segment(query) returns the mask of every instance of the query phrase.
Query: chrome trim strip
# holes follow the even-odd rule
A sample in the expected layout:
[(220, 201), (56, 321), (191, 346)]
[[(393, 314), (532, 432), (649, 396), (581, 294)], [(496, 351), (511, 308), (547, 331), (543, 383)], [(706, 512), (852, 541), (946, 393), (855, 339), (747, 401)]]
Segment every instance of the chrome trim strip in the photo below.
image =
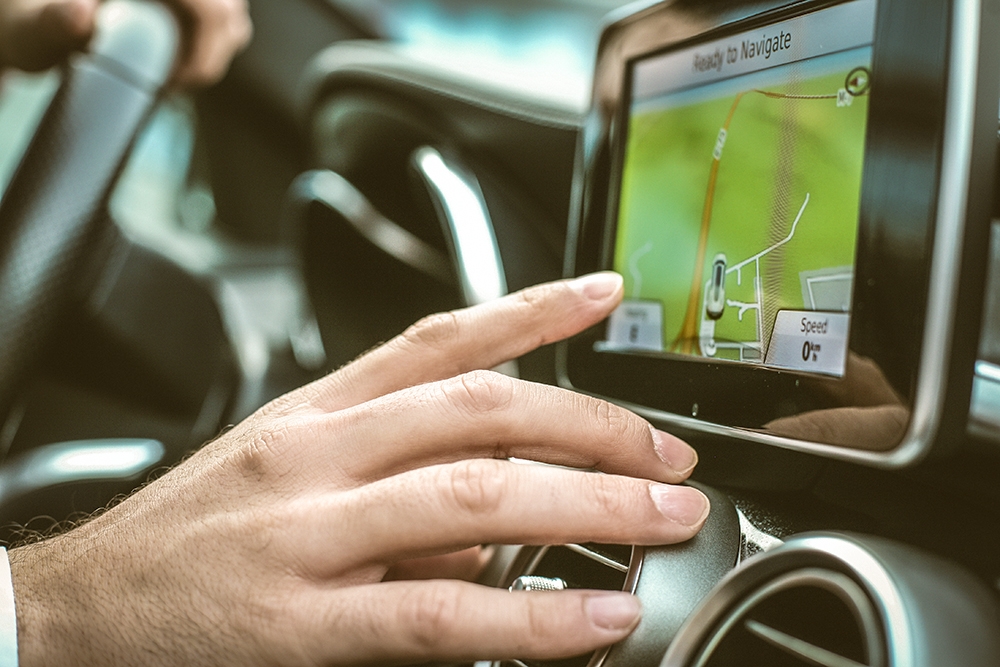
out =
[(396, 223), (383, 216), (365, 196), (351, 183), (341, 175), (329, 170), (314, 170), (302, 174), (294, 180), (289, 192), (292, 204), (297, 209), (311, 202), (320, 203), (338, 214), (357, 232), (375, 246), (398, 261), (446, 285), (454, 283), (449, 259), (440, 251)]
[(165, 446), (160, 441), (149, 439), (106, 439), (67, 442), (42, 446), (8, 460), (0, 468), (0, 505), (16, 498), (48, 488), (68, 484), (92, 481), (120, 481), (132, 479), (160, 464), (166, 453)]
[(801, 551), (817, 551), (827, 553), (848, 565), (851, 569), (874, 594), (873, 599), (874, 603), (881, 613), (886, 627), (886, 650), (888, 655), (893, 657), (893, 664), (904, 665), (915, 664), (916, 658), (913, 639), (905, 607), (898, 588), (882, 564), (874, 555), (857, 544), (835, 536), (808, 535), (800, 538), (796, 538), (794, 548)]
[[(642, 546), (633, 545), (628, 572), (623, 590), (634, 595), (636, 591), (644, 562), (645, 550)], [(614, 645), (599, 650), (594, 654), (586, 667), (603, 667)]]
[(864, 463), (878, 467), (897, 467), (886, 462), (886, 453), (851, 450), (838, 446), (800, 441), (778, 436), (704, 422), (692, 417), (687, 417), (611, 398), (574, 387), (564, 372), (560, 372), (559, 377), (560, 386), (581, 393), (612, 402), (633, 412), (649, 420), (711, 435), (722, 436), (775, 447), (819, 455), (825, 458)]
[(981, 360), (976, 363), (976, 374), (973, 381), (973, 388), (969, 414), (969, 433), (994, 440), (1000, 439), (1000, 366)]
[(509, 592), (522, 591), (562, 591), (567, 589), (567, 583), (562, 578), (536, 576), (532, 575), (522, 575), (515, 579), (514, 581), (508, 588)]
[(645, 548), (637, 545), (633, 545), (632, 550), (632, 555), (630, 560), (629, 571), (623, 590), (630, 593), (635, 594), (642, 571), (645, 557)]
[(467, 305), (477, 305), (501, 298), (507, 294), (507, 283), (503, 264), (489, 212), (478, 183), (472, 174), (449, 162), (434, 148), (422, 147), (413, 154), (413, 164), (425, 182), (433, 199), (452, 252), (462, 294)]
[(605, 566), (627, 574), (631, 567), (617, 562), (603, 555), (576, 544), (566, 544), (566, 548), (571, 551), (587, 558), (595, 561)]
[(661, 664), (662, 667), (689, 667), (690, 660), (701, 651), (705, 630), (715, 626), (719, 619), (729, 615), (729, 609), (748, 594), (749, 590), (766, 586), (768, 581), (788, 570), (785, 563), (791, 563), (792, 572), (797, 558), (819, 555), (832, 557), (850, 571), (867, 592), (882, 622), (884, 632), (886, 656), (891, 656), (893, 665), (916, 665), (915, 643), (908, 617), (898, 587), (876, 556), (861, 545), (841, 535), (808, 534), (792, 538), (781, 547), (733, 571), (720, 582), (687, 620), (676, 636)]
[[(629, 564), (623, 590), (634, 595), (637, 589), (643, 566), (645, 554), (645, 547), (633, 545)], [(620, 571), (621, 564), (586, 549), (578, 545), (556, 545), (566, 547), (575, 553), (579, 554)], [(536, 549), (531, 559), (524, 568), (522, 575), (531, 575), (543, 557), (552, 546), (543, 547), (522, 547), (526, 549)], [(587, 667), (602, 667), (613, 646), (609, 646), (596, 651), (588, 663)], [(523, 662), (515, 660), (495, 661), (491, 667), (503, 667), (508, 664), (517, 667), (527, 667)], [(514, 574), (509, 571), (505, 576), (505, 580)]]
[[(769, 551), (785, 543), (779, 538), (766, 533), (761, 530), (748, 519), (741, 509), (736, 508), (741, 534), (741, 547), (737, 562), (737, 566), (753, 555)], [(751, 545), (758, 550), (749, 556), (744, 555), (745, 548)]]
[(944, 402), (942, 387), (949, 370), (948, 351), (951, 347), (958, 290), (958, 272), (961, 265), (962, 247), (967, 214), (975, 122), (978, 64), (982, 10), (981, 0), (956, 0), (954, 7), (948, 93), (941, 173), (941, 182), (924, 338), (913, 413), (907, 434), (899, 447), (884, 457), (884, 465), (891, 467), (902, 467), (920, 461), (929, 451), (941, 419)]
[[(544, 556), (551, 547), (548, 546), (544, 546), (537, 549), (531, 559), (525, 567), (522, 574), (527, 575), (532, 575), (540, 562)], [(530, 549), (531, 547), (523, 547)]]
[(976, 374), (984, 379), (997, 383), (1000, 383), (1000, 366), (998, 366), (989, 362), (980, 360), (976, 365)]
[[(831, 592), (852, 608), (856, 620), (863, 626), (867, 642), (866, 649), (870, 659), (868, 667), (881, 666), (881, 645), (877, 641), (881, 634), (870, 602), (862, 589), (850, 578), (842, 574), (815, 568), (807, 568), (780, 576), (756, 590), (738, 604), (726, 617), (700, 652), (695, 667), (704, 667), (723, 639), (751, 609), (777, 593), (799, 586), (815, 586)], [(785, 651), (813, 662), (822, 667), (866, 667), (844, 657), (808, 644), (800, 639), (779, 633), (797, 643), (793, 646), (775, 641), (773, 637), (758, 636)], [(827, 655), (810, 655), (806, 647), (820, 651)], [(821, 662), (820, 657), (830, 658)], [(750, 633), (757, 635), (749, 626)], [(776, 631), (764, 625), (767, 630)]]

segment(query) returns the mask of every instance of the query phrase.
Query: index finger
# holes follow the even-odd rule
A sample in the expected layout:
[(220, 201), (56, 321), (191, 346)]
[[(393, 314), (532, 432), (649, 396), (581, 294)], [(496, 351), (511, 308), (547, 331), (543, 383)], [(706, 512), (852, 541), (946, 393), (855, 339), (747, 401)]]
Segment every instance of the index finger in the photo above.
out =
[(314, 407), (331, 412), (355, 406), (404, 388), (446, 379), (474, 370), (489, 369), (540, 347), (569, 337), (605, 319), (620, 302), (623, 294), (623, 280), (617, 273), (604, 272), (579, 278), (536, 286), (487, 304), (425, 318), (394, 339), (333, 374), (297, 391), (290, 400), (308, 403)]

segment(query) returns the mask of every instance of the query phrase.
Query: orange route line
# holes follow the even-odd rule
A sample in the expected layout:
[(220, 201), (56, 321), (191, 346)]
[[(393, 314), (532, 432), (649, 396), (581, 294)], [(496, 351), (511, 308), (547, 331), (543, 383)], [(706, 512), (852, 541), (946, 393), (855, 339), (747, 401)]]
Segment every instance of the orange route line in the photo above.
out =
[[(689, 355), (693, 354), (695, 341), (698, 337), (698, 316), (701, 306), (702, 279), (704, 272), (705, 256), (713, 211), (715, 191), (721, 159), (721, 154), (718, 159), (713, 158), (703, 212), (701, 228), (691, 290), (684, 320), (680, 333), (670, 347), (671, 351)], [(742, 100), (747, 94), (754, 93), (773, 99), (821, 100), (836, 99), (838, 94), (814, 95), (800, 95), (780, 93), (756, 89), (737, 94), (722, 129), (728, 133), (729, 127)]]

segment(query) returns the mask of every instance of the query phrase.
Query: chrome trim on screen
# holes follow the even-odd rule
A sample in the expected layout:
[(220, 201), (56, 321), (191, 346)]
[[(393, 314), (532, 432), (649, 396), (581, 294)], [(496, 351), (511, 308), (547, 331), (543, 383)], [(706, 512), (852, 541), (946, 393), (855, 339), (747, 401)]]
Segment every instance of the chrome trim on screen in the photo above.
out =
[(927, 455), (941, 420), (944, 396), (940, 389), (949, 373), (948, 352), (953, 340), (955, 310), (959, 288), (958, 277), (962, 259), (962, 241), (966, 225), (976, 109), (976, 88), (980, 42), (979, 28), (983, 13), (981, 0), (957, 0), (954, 4), (948, 95), (940, 190), (925, 331), (914, 408), (908, 431), (901, 444), (879, 462), (886, 467), (903, 467), (917, 462)]

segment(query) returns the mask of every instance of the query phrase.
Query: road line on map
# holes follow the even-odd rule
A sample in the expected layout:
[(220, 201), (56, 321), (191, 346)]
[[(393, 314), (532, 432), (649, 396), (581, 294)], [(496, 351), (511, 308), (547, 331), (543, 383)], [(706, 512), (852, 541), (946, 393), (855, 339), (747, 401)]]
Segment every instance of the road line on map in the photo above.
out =
[[(703, 212), (701, 228), (692, 284), (682, 329), (670, 347), (671, 351), (686, 354), (692, 354), (698, 326), (698, 312), (700, 308), (701, 296), (700, 283), (704, 272), (705, 256), (714, 206), (714, 196), (723, 152), (716, 149), (713, 159)], [(730, 125), (743, 98), (750, 93), (760, 94), (770, 99), (822, 100), (837, 99), (837, 95), (800, 95), (754, 89), (737, 94), (721, 130), (728, 139)], [(804, 210), (805, 204), (799, 214), (799, 219)], [(777, 244), (772, 250), (783, 244)], [(806, 203), (808, 205), (809, 194)]]

